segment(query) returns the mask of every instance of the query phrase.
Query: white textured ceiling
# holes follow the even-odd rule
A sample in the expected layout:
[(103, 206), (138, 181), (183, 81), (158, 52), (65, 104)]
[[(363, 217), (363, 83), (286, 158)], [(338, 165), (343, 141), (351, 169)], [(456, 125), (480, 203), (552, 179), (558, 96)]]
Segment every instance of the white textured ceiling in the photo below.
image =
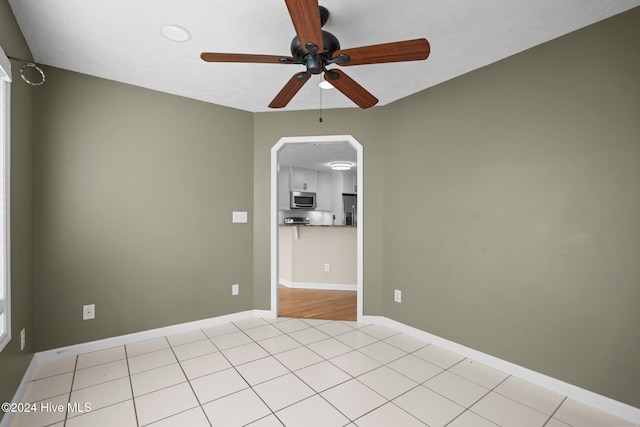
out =
[(278, 165), (283, 166), (311, 169), (323, 171), (331, 171), (330, 163), (337, 161), (345, 161), (352, 164), (352, 171), (357, 171), (357, 155), (356, 151), (346, 140), (345, 142), (301, 143), (285, 144), (282, 149), (278, 152)]
[[(289, 45), (295, 33), (283, 0), (55, 0), (9, 0), (35, 60), (40, 63), (121, 82), (253, 112), (268, 111), (267, 105), (293, 74), (303, 70), (303, 65), (205, 63), (200, 58), (200, 52), (250, 53), (290, 56)], [(345, 67), (341, 69), (380, 99), (379, 105), (383, 105), (640, 5), (640, 0), (538, 0), (525, 2), (508, 0), (401, 0), (321, 0), (320, 4), (330, 9), (331, 17), (323, 29), (336, 35), (344, 48), (426, 37), (431, 42), (431, 56), (425, 61)], [(319, 76), (314, 76), (293, 99), (286, 110), (316, 109), (320, 107)], [(322, 108), (357, 108), (351, 101), (334, 89), (322, 92)], [(173, 42), (160, 34), (164, 24), (176, 24), (188, 29), (193, 37), (187, 42)]]

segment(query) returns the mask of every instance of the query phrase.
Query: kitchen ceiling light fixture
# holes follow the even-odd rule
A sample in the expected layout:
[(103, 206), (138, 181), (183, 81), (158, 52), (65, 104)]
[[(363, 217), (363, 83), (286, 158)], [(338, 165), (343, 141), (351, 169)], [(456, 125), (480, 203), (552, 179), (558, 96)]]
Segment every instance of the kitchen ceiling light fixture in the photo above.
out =
[(174, 41), (181, 42), (185, 42), (191, 39), (191, 33), (185, 28), (181, 26), (174, 24), (167, 24), (162, 27), (161, 31), (164, 36), (169, 39)]
[(349, 170), (352, 168), (352, 164), (348, 162), (344, 162), (340, 161), (341, 162), (334, 162), (330, 163), (330, 166), (332, 170), (339, 170), (337, 171), (344, 170)]

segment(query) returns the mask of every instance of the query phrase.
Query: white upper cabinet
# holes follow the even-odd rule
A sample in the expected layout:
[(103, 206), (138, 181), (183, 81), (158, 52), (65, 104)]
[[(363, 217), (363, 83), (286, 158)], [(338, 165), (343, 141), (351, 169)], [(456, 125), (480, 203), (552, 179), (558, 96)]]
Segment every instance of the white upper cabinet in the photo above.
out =
[(351, 172), (344, 172), (343, 175), (343, 192), (346, 193), (357, 193), (357, 177), (355, 173)]
[(291, 191), (298, 191), (317, 192), (317, 170), (301, 169), (297, 169), (291, 168)]
[(317, 205), (316, 210), (321, 211), (332, 211), (332, 202), (331, 191), (332, 187), (331, 178), (331, 173), (318, 171), (317, 176), (317, 182), (316, 201)]
[(278, 210), (290, 210), (290, 169), (287, 167), (283, 167), (278, 170)]

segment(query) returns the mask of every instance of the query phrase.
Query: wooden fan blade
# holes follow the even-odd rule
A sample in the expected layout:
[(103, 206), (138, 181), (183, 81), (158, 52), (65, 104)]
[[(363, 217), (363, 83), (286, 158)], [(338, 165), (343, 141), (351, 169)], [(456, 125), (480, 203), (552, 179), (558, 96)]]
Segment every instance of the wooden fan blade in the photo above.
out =
[[(340, 70), (332, 69), (324, 73), (324, 79), (326, 80), (342, 93), (349, 98), (361, 108), (365, 109), (373, 106), (378, 103), (378, 99)], [(339, 78), (335, 78), (336, 74)]]
[(292, 21), (297, 35), (303, 48), (310, 42), (318, 47), (318, 52), (324, 52), (318, 0), (285, 0)]
[(272, 101), (269, 105), (269, 108), (282, 108), (286, 106), (290, 101), (304, 85), (308, 81), (311, 76), (308, 72), (301, 72), (295, 74), (285, 85)]
[(349, 56), (350, 61), (345, 64), (338, 64), (345, 66), (384, 63), (423, 60), (427, 59), (430, 53), (430, 45), (428, 41), (424, 39), (409, 40), (405, 41), (373, 45), (350, 49), (338, 50), (333, 55), (333, 59), (342, 54)]
[(246, 63), (283, 63), (280, 59), (285, 59), (285, 64), (288, 61), (295, 61), (292, 57), (269, 55), (240, 54), (228, 53), (216, 53), (204, 52), (200, 55), (201, 59), (207, 62), (223, 62)]

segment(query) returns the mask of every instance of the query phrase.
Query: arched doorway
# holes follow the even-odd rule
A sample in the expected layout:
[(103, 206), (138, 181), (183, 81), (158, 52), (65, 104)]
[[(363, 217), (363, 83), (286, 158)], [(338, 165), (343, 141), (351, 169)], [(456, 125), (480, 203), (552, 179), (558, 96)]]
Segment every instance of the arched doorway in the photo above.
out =
[(278, 303), (278, 288), (280, 276), (279, 271), (279, 231), (278, 180), (278, 153), (289, 144), (312, 144), (320, 146), (334, 144), (342, 142), (347, 144), (355, 149), (357, 161), (356, 188), (357, 205), (359, 208), (356, 213), (357, 228), (356, 233), (356, 282), (357, 302), (356, 307), (357, 321), (362, 321), (363, 311), (363, 232), (364, 228), (363, 201), (363, 173), (364, 169), (363, 158), (363, 147), (352, 135), (330, 135), (322, 136), (282, 137), (271, 149), (271, 233), (271, 314), (277, 316), (279, 312)]

